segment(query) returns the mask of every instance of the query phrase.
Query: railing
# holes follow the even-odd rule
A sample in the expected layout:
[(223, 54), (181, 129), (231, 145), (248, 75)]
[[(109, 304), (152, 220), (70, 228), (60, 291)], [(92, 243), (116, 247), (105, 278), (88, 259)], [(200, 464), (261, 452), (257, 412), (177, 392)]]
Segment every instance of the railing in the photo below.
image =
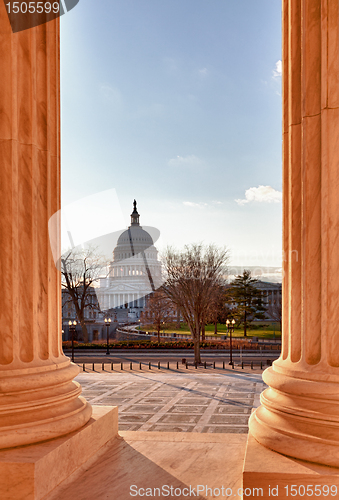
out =
[(105, 362), (99, 363), (87, 363), (77, 364), (82, 367), (83, 372), (91, 371), (95, 372), (99, 371), (95, 368), (99, 365), (99, 370), (109, 372), (119, 371), (148, 370), (152, 370), (152, 368), (160, 370), (162, 369), (169, 370), (180, 370), (182, 369), (187, 370), (190, 368), (208, 370), (206, 369), (221, 370), (233, 370), (237, 368), (243, 369), (249, 367), (253, 370), (256, 368), (262, 370), (272, 365), (272, 360), (266, 360), (266, 364), (262, 361), (258, 362), (250, 361), (252, 362), (246, 362), (242, 361), (239, 363), (232, 362), (234, 363), (230, 364), (226, 361), (219, 362), (206, 362), (199, 364), (192, 362), (187, 362), (184, 358), (182, 361), (170, 362), (168, 361), (162, 364), (160, 361), (156, 362), (146, 361), (134, 363), (130, 362), (126, 363), (120, 362), (112, 363), (114, 362), (106, 363)]

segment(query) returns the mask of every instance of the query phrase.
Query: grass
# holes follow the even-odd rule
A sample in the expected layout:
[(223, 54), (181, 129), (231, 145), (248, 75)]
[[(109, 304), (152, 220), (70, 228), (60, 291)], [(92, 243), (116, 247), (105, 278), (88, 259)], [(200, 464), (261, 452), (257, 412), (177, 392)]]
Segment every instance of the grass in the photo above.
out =
[[(278, 322), (264, 321), (259, 321), (247, 328), (247, 337), (254, 337), (270, 339), (281, 339), (280, 325)], [(225, 324), (217, 324), (217, 335), (214, 334), (214, 324), (206, 325), (205, 330), (205, 335), (207, 339), (215, 339), (227, 333), (227, 329)], [(165, 325), (161, 332), (169, 333), (190, 334), (187, 324), (183, 323), (182, 322), (180, 330), (173, 324), (169, 325)], [(243, 325), (239, 328), (235, 328), (233, 335), (235, 337), (244, 338), (243, 331)], [(157, 334), (154, 328), (150, 326), (145, 326), (141, 325), (139, 329), (144, 330)]]

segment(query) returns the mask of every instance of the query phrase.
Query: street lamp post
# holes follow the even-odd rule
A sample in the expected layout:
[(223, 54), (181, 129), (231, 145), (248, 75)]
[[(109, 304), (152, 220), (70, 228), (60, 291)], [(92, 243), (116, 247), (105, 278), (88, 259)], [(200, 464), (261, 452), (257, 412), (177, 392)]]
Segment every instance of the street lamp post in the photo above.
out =
[(71, 357), (72, 362), (74, 363), (74, 335), (76, 328), (77, 323), (75, 319), (72, 323), (71, 319), (69, 322), (69, 329), (71, 332), (72, 352)]
[(109, 329), (111, 321), (111, 318), (105, 318), (105, 321), (104, 319), (107, 329), (107, 350), (106, 355), (110, 355), (109, 346)]
[(229, 319), (226, 320), (227, 331), (229, 332), (230, 336), (230, 358), (229, 365), (233, 365), (232, 350), (232, 332), (234, 332), (235, 319), (232, 319), (231, 323)]

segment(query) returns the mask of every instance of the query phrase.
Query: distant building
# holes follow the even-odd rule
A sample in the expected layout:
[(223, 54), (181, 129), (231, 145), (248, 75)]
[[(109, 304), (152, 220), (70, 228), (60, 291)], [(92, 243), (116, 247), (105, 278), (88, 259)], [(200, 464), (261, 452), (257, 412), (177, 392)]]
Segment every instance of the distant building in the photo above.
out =
[[(104, 330), (104, 316), (100, 309), (96, 293), (95, 288), (91, 287), (89, 293), (89, 301), (92, 305), (85, 309), (84, 314), (89, 337), (89, 341), (98, 340), (106, 334)], [(69, 321), (78, 321), (75, 310), (75, 306), (67, 289), (63, 288), (62, 291), (62, 318), (63, 340), (70, 340), (69, 331)], [(76, 329), (78, 341), (82, 339), (81, 327), (79, 324)]]
[(261, 291), (262, 299), (263, 304), (267, 307), (275, 305), (281, 305), (282, 301), (282, 283), (275, 283), (259, 281), (254, 286)]
[[(282, 295), (282, 284), (273, 282), (265, 282), (260, 280), (253, 285), (261, 291), (261, 297), (263, 306), (266, 308), (265, 315), (266, 319), (272, 320), (281, 321)], [(237, 304), (234, 303), (228, 306), (232, 309), (237, 307)], [(228, 284), (227, 288), (232, 286), (232, 284)]]

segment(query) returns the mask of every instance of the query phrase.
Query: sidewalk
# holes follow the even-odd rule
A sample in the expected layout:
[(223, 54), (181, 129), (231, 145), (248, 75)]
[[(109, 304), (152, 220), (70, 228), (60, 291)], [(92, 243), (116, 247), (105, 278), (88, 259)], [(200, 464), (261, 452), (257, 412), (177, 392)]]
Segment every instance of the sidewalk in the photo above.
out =
[(148, 371), (81, 372), (76, 379), (83, 386), (83, 394), (90, 403), (97, 405), (117, 405), (119, 410), (119, 431), (128, 431), (194, 432), (199, 433), (232, 433), (247, 434), (248, 430), (247, 423), (251, 410), (259, 405), (259, 396), (265, 386), (261, 377), (261, 371), (239, 370), (215, 373), (201, 369), (195, 370), (191, 367), (188, 371), (170, 372), (164, 369)]

